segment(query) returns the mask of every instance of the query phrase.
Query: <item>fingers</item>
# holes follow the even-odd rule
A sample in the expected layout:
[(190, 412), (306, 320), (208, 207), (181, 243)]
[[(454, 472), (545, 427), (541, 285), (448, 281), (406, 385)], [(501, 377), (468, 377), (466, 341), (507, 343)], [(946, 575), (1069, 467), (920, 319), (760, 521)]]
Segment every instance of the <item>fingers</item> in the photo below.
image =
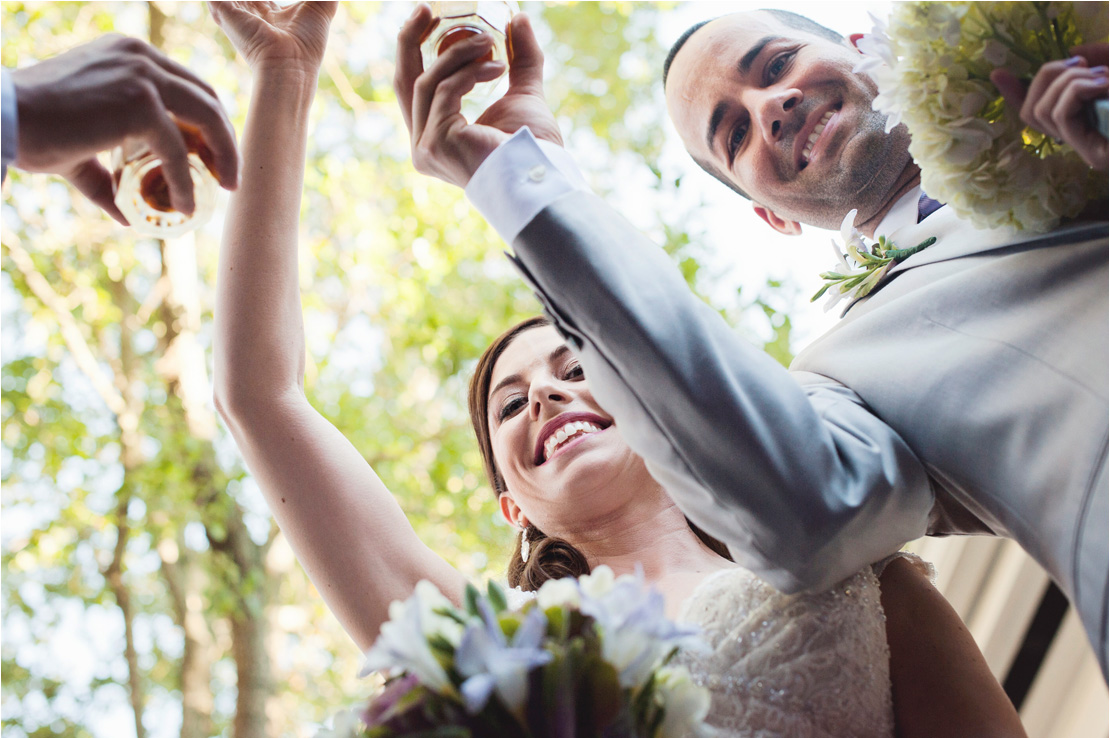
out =
[(456, 110), (461, 109), (461, 99), (463, 93), (459, 93), (461, 81), (446, 85), (442, 91), (437, 89), (445, 79), (453, 76), (460, 70), (488, 53), (494, 41), (488, 34), (480, 34), (456, 44), (440, 55), (434, 64), (417, 79), (413, 88), (411, 132), (414, 143), (419, 141), (426, 125), (433, 101), (438, 96), (442, 96), (436, 109), (440, 111), (449, 109)]
[(542, 50), (535, 36), (533, 28), (527, 15), (523, 13), (515, 15), (510, 25), (510, 39), (509, 94), (529, 94), (543, 97), (543, 68), (544, 58)]
[(204, 143), (212, 153), (213, 172), (223, 187), (232, 191), (238, 186), (239, 172), (239, 157), (233, 127), (216, 97), (204, 94), (190, 83), (180, 78), (167, 77), (156, 81), (164, 108), (181, 120), (198, 128)]
[(413, 128), (412, 121), (413, 91), (417, 80), (424, 72), (420, 45), (431, 27), (434, 19), (429, 6), (424, 3), (420, 3), (398, 34), (397, 56), (394, 87), (407, 128), (412, 132)]
[(182, 133), (173, 118), (163, 111), (161, 115), (155, 115), (149, 126), (141, 135), (151, 150), (162, 162), (162, 169), (168, 189), (171, 203), (175, 210), (190, 216), (195, 210), (193, 188), (188, 159), (188, 150)]
[[(221, 185), (230, 190), (238, 187), (239, 161), (234, 130), (213, 88), (190, 70), (148, 44), (131, 38), (122, 37), (115, 42), (124, 53), (134, 54), (135, 64), (131, 66), (139, 71), (157, 87), (160, 103), (153, 112), (154, 130), (161, 128), (166, 109), (179, 118), (199, 128), (204, 142), (212, 153), (214, 173)], [(158, 103), (147, 97), (140, 100)], [(214, 13), (227, 12), (213, 8)]]
[(110, 216), (122, 225), (126, 226), (130, 225), (125, 217), (115, 204), (114, 197), (114, 188), (111, 173), (94, 158), (80, 164), (64, 177), (89, 200), (100, 207)]
[(1107, 170), (1107, 140), (1089, 123), (1086, 113), (1086, 106), (1093, 100), (1107, 97), (1108, 91), (1107, 77), (1103, 74), (1077, 80), (1061, 89), (1055, 106), (1051, 112), (1052, 119), (1059, 133), (1059, 137), (1073, 147), (1090, 167), (1100, 170)]

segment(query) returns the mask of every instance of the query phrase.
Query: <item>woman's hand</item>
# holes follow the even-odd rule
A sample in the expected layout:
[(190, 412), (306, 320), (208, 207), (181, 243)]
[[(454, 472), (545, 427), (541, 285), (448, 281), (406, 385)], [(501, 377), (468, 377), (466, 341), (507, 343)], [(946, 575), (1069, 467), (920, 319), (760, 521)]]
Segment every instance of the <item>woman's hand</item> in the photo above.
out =
[(394, 88), (410, 133), (414, 166), (419, 171), (464, 188), (478, 167), (496, 147), (523, 126), (528, 125), (535, 136), (562, 145), (562, 139), (554, 117), (544, 98), (542, 77), (543, 55), (526, 14), (517, 14), (511, 22), (512, 56), (509, 66), (509, 87), (504, 96), (493, 104), (471, 125), (461, 113), (462, 98), (477, 83), (497, 78), (504, 70), (503, 62), (480, 61), (491, 49), (491, 40), (487, 34), (481, 34), (453, 45), (425, 71), (419, 44), (435, 20), (426, 4), (420, 4), (399, 33)]
[(1100, 171), (1107, 171), (1108, 146), (1107, 139), (1091, 126), (1088, 120), (1086, 106), (1095, 100), (1107, 98), (1108, 92), (1107, 67), (1108, 46), (1105, 42), (1073, 48), (1073, 58), (1048, 63), (1040, 68), (1027, 89), (1009, 70), (997, 69), (991, 74), (991, 80), (998, 88), (1009, 105), (1020, 111), (1020, 117), (1028, 126), (1067, 143), (1075, 149), (1089, 166)]
[(309, 71), (315, 73), (321, 65), (327, 42), (329, 26), (338, 6), (338, 2), (301, 2), (284, 7), (272, 2), (208, 2), (209, 9), (214, 19), (254, 71), (269, 68), (279, 68)]

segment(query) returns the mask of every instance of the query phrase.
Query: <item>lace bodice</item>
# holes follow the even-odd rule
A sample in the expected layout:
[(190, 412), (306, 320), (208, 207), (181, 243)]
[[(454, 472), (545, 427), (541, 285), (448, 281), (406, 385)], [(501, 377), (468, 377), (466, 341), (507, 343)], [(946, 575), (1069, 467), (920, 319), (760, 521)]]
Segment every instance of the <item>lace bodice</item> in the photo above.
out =
[(783, 595), (744, 569), (731, 569), (709, 576), (683, 604), (678, 619), (701, 626), (709, 651), (701, 654), (681, 653), (678, 660), (689, 668), (695, 680), (713, 693), (708, 722), (717, 729), (719, 738), (845, 738), (890, 738), (894, 735), (888, 649), (878, 581), (871, 569), (863, 570), (831, 590), (817, 594)]
[[(680, 652), (676, 662), (686, 665), (695, 681), (710, 690), (712, 699), (708, 722), (721, 738), (894, 738), (894, 727), (888, 648), (878, 575), (891, 559), (905, 557), (931, 579), (936, 575), (931, 566), (912, 554), (899, 553), (852, 576), (833, 589), (815, 594), (784, 595), (743, 568), (727, 569), (708, 576), (682, 605), (677, 620), (699, 626), (708, 649), (702, 653)], [(508, 592), (511, 606), (518, 607), (535, 595), (515, 589)]]

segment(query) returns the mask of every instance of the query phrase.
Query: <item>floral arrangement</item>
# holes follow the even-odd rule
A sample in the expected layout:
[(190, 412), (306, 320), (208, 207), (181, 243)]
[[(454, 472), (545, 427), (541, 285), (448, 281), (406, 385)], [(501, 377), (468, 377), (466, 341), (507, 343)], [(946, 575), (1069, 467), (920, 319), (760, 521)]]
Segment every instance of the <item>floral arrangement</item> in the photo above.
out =
[(1037, 232), (1050, 229), (1063, 218), (1077, 215), (1088, 200), (1106, 196), (1106, 176), (1092, 172), (1073, 149), (1024, 125), (1017, 112), (1009, 107), (988, 77), (995, 68), (1006, 68), (1028, 81), (1045, 62), (1070, 57), (1070, 47), (1107, 38), (1107, 4), (1103, 2), (916, 2), (895, 3), (887, 24), (875, 19), (875, 28), (857, 44), (866, 57), (855, 70), (868, 72), (879, 86), (873, 108), (888, 115), (887, 131), (903, 121), (913, 137), (909, 150), (922, 171), (922, 189), (980, 227), (1012, 226)]
[(852, 209), (841, 223), (840, 234), (844, 243), (843, 247), (833, 239), (832, 246), (838, 262), (832, 269), (820, 275), (825, 284), (809, 299), (812, 303), (828, 292), (829, 296), (824, 308), (826, 312), (842, 300), (864, 297), (881, 281), (891, 266), (932, 245), (937, 240), (933, 236), (910, 248), (899, 249), (892, 240), (880, 235), (874, 244), (868, 245), (866, 238), (853, 226), (858, 210)]
[(712, 735), (702, 723), (709, 709), (709, 693), (693, 683), (686, 668), (669, 664), (679, 649), (698, 645), (695, 633), (664, 618), (662, 595), (645, 587), (641, 576), (616, 576), (604, 565), (584, 577), (549, 581), (519, 609), (509, 609), (504, 591), (491, 581), (485, 597), (468, 585), (463, 611), (455, 607), (429, 581), (420, 582), (408, 600), (391, 603), (390, 620), (383, 625), (378, 639), (368, 652), (362, 674), (390, 669), (385, 687), (362, 714), (346, 713), (336, 717), (330, 735), (339, 738), (390, 738), (404, 736), (539, 738), (663, 738)]

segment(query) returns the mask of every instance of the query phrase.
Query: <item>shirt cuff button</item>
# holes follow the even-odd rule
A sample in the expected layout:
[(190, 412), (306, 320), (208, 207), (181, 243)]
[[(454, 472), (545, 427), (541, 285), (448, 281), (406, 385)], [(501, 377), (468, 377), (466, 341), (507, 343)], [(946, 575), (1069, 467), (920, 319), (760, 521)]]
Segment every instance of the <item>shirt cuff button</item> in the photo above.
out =
[(529, 179), (534, 182), (541, 182), (545, 177), (547, 170), (544, 165), (538, 165), (531, 168), (528, 173)]

